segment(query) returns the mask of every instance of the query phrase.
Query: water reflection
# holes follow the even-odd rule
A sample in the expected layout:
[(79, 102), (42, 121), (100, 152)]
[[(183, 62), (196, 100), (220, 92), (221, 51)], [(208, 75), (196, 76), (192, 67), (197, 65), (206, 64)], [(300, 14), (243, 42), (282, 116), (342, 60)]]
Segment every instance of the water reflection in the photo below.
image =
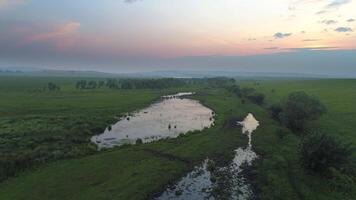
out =
[(241, 122), (236, 122), (239, 124), (237, 125), (242, 125), (242, 132), (243, 134), (247, 134), (249, 139), (248, 146), (250, 148), (252, 147), (252, 143), (251, 145), (252, 139), (252, 132), (256, 130), (259, 125), (259, 123), (250, 112), (245, 119)]
[(257, 158), (256, 154), (252, 149), (252, 132), (258, 128), (259, 123), (252, 114), (248, 114), (244, 121), (236, 123), (242, 126), (242, 133), (247, 134), (249, 138), (249, 142), (247, 148), (238, 148), (235, 152), (235, 156), (230, 165), (223, 167), (215, 167), (213, 160), (206, 159), (201, 166), (197, 167), (180, 180), (177, 184), (166, 189), (160, 196), (155, 199), (160, 200), (168, 200), (173, 199), (177, 200), (192, 199), (198, 200), (202, 199), (223, 199), (244, 200), (248, 199), (253, 195), (250, 187), (242, 173), (243, 171), (242, 165), (251, 165), (253, 160)]
[(203, 199), (209, 199), (213, 200), (215, 198), (211, 194), (213, 188), (213, 184), (211, 180), (211, 172), (207, 169), (209, 160), (205, 160), (201, 166), (197, 167), (191, 172), (186, 176), (181, 179), (176, 185), (169, 187), (166, 191), (162, 193), (160, 197), (156, 198), (156, 200), (166, 200), (173, 199), (177, 200), (198, 199), (196, 200)]
[(160, 102), (153, 104), (147, 108), (135, 113), (131, 116), (126, 116), (114, 125), (107, 128), (104, 133), (91, 138), (91, 141), (97, 144), (99, 148), (108, 148), (124, 144), (135, 144), (137, 141), (145, 143), (169, 137), (173, 138), (189, 131), (200, 130), (210, 127), (213, 123), (213, 111), (199, 103), (199, 101), (181, 98), (184, 96), (194, 94), (192, 93), (179, 93), (175, 95), (164, 96)]

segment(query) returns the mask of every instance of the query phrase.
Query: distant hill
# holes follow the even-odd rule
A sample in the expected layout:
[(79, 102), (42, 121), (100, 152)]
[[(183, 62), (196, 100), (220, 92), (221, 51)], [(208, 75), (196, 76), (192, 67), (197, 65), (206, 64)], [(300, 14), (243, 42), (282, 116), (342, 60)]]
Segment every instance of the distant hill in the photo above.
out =
[(242, 78), (240, 79), (249, 78), (247, 79), (256, 78), (267, 78), (265, 79), (274, 78), (309, 78), (307, 79), (314, 78), (335, 78), (337, 77), (325, 76), (327, 75), (310, 74), (288, 73), (279, 73), (257, 72), (245, 72), (223, 71), (154, 71), (152, 72), (130, 73), (124, 74), (120, 74), (121, 76), (134, 77), (162, 77), (185, 78), (196, 78), (223, 77)]
[(107, 78), (116, 77), (119, 75), (117, 74), (108, 73), (93, 71), (76, 71), (56, 70), (44, 70), (40, 69), (28, 70), (17, 70), (19, 69), (14, 70), (4, 69), (0, 69), (0, 75), (15, 76), (28, 76), (51, 77), (51, 76), (56, 77), (88, 77)]
[(1, 69), (0, 67), (0, 75), (13, 76), (37, 76), (41, 77), (45, 76), (62, 77), (72, 77), (113, 78), (117, 77), (126, 78), (199, 78), (222, 77), (227, 77), (243, 79), (260, 78), (266, 79), (285, 78), (311, 79), (312, 78), (338, 78), (330, 76), (314, 74), (285, 73), (259, 72), (247, 72), (225, 71), (154, 71), (148, 72), (126, 73), (110, 73), (94, 71), (86, 71), (64, 70), (39, 69), (33, 68), (21, 68)]

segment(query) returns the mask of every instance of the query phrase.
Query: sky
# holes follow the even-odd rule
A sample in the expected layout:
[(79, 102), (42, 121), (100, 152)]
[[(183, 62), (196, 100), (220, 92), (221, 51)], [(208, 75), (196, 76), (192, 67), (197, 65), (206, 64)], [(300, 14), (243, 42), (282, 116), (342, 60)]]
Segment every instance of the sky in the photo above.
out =
[(342, 76), (356, 76), (356, 0), (271, 0), (267, 1), (255, 0), (74, 0), (60, 0), (56, 1), (40, 0), (0, 0), (0, 67), (32, 67), (71, 70), (92, 70), (110, 72), (131, 72), (165, 70), (206, 70), (256, 72), (302, 73), (327, 74)]

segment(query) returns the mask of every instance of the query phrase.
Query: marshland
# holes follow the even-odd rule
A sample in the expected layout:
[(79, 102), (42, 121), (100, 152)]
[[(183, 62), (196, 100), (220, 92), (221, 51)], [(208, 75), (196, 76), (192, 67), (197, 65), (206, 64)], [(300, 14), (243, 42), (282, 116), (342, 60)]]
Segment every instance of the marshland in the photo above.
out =
[[(179, 84), (168, 85), (164, 88), (139, 88), (125, 89), (106, 86), (84, 89), (75, 87), (82, 78), (24, 77), (5, 77), (1, 78), (1, 170), (0, 199), (184, 199), (198, 197), (217, 199), (252, 198), (273, 199), (287, 197), (294, 199), (320, 199), (351, 198), (354, 194), (353, 160), (355, 155), (351, 148), (355, 141), (353, 120), (356, 114), (354, 103), (356, 84), (355, 80), (242, 80), (227, 78), (197, 79), (179, 79)], [(102, 143), (97, 144), (97, 137), (112, 132), (114, 138), (133, 134), (131, 127), (140, 134), (132, 136), (133, 142), (101, 148)], [(314, 144), (327, 148), (334, 147), (337, 151), (322, 155), (328, 161), (330, 155), (337, 155), (340, 160), (330, 160), (327, 166), (318, 164), (318, 159), (305, 156), (304, 151), (318, 151)], [(288, 109), (296, 109), (306, 114), (302, 124), (295, 124), (293, 113)], [(145, 141), (146, 135), (152, 136), (152, 130), (159, 135), (171, 136)], [(162, 98), (180, 92), (191, 92), (186, 96)], [(48, 89), (49, 81), (61, 89), (53, 91)], [(90, 79), (92, 81), (109, 83), (109, 79)], [(244, 120), (259, 122), (254, 125), (244, 124)], [(184, 190), (188, 185), (196, 189), (188, 192)], [(185, 120), (195, 122), (184, 128)], [(134, 83), (144, 79), (128, 80)], [(297, 116), (298, 123), (303, 119)], [(172, 81), (162, 79), (158, 81)], [(144, 81), (157, 81), (148, 79)]]

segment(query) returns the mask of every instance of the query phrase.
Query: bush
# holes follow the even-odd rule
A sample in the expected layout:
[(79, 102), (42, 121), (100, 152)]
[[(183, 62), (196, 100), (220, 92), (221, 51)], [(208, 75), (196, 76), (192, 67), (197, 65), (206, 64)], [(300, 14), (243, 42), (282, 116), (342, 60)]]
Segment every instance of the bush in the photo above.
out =
[(352, 152), (351, 145), (342, 143), (342, 142), (331, 136), (319, 133), (310, 134), (303, 138), (300, 147), (301, 161), (302, 165), (306, 170), (319, 173), (323, 173), (332, 168), (339, 169), (343, 166), (347, 165), (351, 163), (351, 158)]
[(140, 138), (139, 137), (136, 141), (136, 144), (143, 144), (143, 140)]
[(240, 92), (241, 92), (241, 96), (244, 97), (246, 97), (252, 94), (256, 91), (254, 88), (253, 88), (246, 87), (242, 88)]
[(236, 117), (238, 116), (231, 116), (226, 120), (225, 120), (224, 124), (224, 128), (229, 129), (235, 128), (239, 125), (236, 124), (238, 123), (236, 122), (243, 121), (244, 118), (240, 116)]
[(276, 133), (279, 139), (283, 139), (284, 137), (288, 135), (289, 131), (288, 129), (284, 128), (278, 128), (276, 131)]
[(355, 183), (356, 183), (356, 177), (352, 174), (345, 174), (344, 172), (331, 168), (330, 171), (331, 180), (329, 182), (330, 187), (335, 191), (343, 192), (347, 192), (348, 193), (353, 191)]
[(272, 105), (268, 108), (269, 112), (269, 113), (272, 118), (273, 119), (277, 121), (280, 121), (280, 115), (283, 110), (281, 106), (277, 104), (273, 104), (275, 105)]
[(283, 111), (280, 113), (279, 118), (282, 123), (289, 128), (295, 131), (299, 131), (304, 130), (306, 123), (311, 120), (315, 120), (319, 118), (323, 114), (326, 112), (325, 106), (317, 99), (308, 95), (304, 92), (294, 92), (289, 95), (286, 101), (282, 107)]
[(236, 85), (231, 85), (233, 86), (227, 87), (227, 89), (228, 91), (233, 93), (238, 96), (241, 97), (241, 95), (242, 95), (240, 86)]
[(261, 93), (254, 93), (247, 96), (247, 98), (253, 103), (254, 103), (258, 105), (262, 105), (264, 103), (265, 95)]

